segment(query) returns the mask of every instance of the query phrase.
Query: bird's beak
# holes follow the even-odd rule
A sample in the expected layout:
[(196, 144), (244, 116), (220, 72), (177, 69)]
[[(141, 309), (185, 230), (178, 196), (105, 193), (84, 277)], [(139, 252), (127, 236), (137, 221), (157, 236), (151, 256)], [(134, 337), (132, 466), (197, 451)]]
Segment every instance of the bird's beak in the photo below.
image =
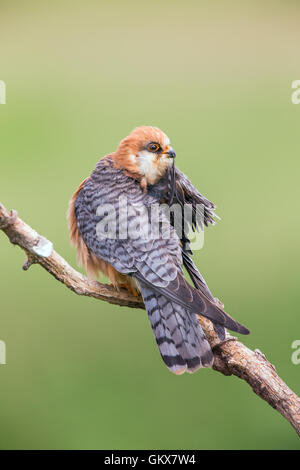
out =
[(176, 156), (176, 154), (173, 148), (168, 146), (163, 153), (164, 154), (165, 154), (170, 158), (174, 159)]

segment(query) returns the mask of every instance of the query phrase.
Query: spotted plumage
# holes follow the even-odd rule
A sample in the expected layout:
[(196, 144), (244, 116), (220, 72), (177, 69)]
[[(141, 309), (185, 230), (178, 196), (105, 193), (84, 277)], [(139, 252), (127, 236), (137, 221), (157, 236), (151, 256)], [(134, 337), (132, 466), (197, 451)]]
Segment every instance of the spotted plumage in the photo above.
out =
[[(213, 354), (195, 314), (201, 314), (212, 321), (220, 337), (224, 337), (224, 327), (247, 335), (248, 330), (230, 317), (215, 300), (192, 260), (186, 225), (179, 236), (174, 221), (168, 219), (163, 209), (162, 203), (169, 205), (175, 203), (182, 207), (187, 203), (192, 205), (193, 215), (190, 225), (193, 230), (202, 223), (206, 226), (214, 221), (214, 205), (197, 191), (187, 177), (174, 166), (175, 153), (166, 134), (156, 128), (144, 126), (136, 129), (121, 142), (116, 152), (101, 159), (90, 176), (83, 181), (71, 199), (68, 216), (71, 241), (77, 250), (78, 261), (84, 265), (89, 275), (96, 277), (102, 271), (116, 287), (124, 287), (135, 293), (141, 293), (162, 358), (169, 369), (174, 373), (193, 372), (201, 367), (212, 366)], [(151, 229), (151, 210), (155, 204), (158, 207), (155, 222), (158, 228), (158, 236), (149, 236)], [(103, 220), (114, 227), (114, 237), (98, 231)], [(125, 195), (127, 204), (126, 217), (128, 233), (123, 234), (123, 223), (124, 215), (120, 201)], [(197, 219), (197, 203), (204, 207), (204, 221)], [(183, 273), (183, 265), (187, 270), (195, 287), (192, 287), (185, 279)], [(128, 236), (130, 227), (135, 236)]]

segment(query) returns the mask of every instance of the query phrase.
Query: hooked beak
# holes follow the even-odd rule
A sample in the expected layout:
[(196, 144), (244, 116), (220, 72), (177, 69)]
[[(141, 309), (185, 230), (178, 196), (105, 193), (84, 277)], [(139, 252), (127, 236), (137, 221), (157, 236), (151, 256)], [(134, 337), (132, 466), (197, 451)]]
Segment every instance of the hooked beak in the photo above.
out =
[(172, 147), (168, 147), (165, 152), (162, 152), (165, 154), (170, 158), (174, 159), (176, 156), (176, 154), (173, 148)]

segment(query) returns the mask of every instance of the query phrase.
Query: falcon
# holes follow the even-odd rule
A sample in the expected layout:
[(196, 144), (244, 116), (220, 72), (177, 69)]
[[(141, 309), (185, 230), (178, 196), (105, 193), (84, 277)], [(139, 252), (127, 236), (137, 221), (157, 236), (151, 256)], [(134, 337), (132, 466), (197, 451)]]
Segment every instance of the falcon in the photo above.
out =
[[(174, 166), (175, 153), (166, 134), (156, 127), (143, 126), (135, 129), (121, 141), (116, 151), (100, 159), (91, 175), (80, 184), (69, 202), (68, 221), (71, 244), (76, 248), (78, 263), (84, 267), (89, 277), (97, 278), (100, 273), (104, 274), (116, 289), (125, 288), (136, 295), (142, 296), (161, 356), (169, 370), (175, 374), (192, 373), (202, 367), (210, 367), (213, 362), (213, 353), (196, 315), (200, 314), (210, 320), (221, 340), (225, 340), (225, 328), (247, 335), (250, 331), (225, 313), (223, 306), (211, 293), (205, 281), (192, 260), (188, 232), (214, 224), (215, 205), (202, 195), (182, 172)], [(168, 217), (165, 207), (179, 206), (182, 216), (181, 224), (172, 216)], [(191, 217), (186, 221), (184, 208), (187, 204), (191, 209)], [(184, 266), (194, 286), (184, 278)], [(125, 211), (120, 203), (125, 197), (127, 206)], [(153, 221), (157, 229), (153, 237)], [(157, 210), (153, 218), (152, 210), (155, 206)], [(199, 218), (199, 207), (204, 208)]]

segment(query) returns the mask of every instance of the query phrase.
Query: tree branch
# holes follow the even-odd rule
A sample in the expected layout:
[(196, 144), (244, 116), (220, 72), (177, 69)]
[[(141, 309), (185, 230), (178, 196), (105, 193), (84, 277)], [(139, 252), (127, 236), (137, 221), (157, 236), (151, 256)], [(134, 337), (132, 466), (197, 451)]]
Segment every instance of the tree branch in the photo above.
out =
[[(239, 341), (228, 334), (225, 342), (220, 342), (214, 330), (210, 321), (201, 316), (197, 316), (211, 345), (214, 355), (214, 362), (213, 369), (225, 375), (234, 375), (246, 381), (257, 395), (267, 402), (285, 418), (289, 421), (300, 436), (300, 399), (283, 381), (278, 375), (275, 368), (259, 350), (252, 351)], [(145, 308), (142, 300), (135, 297), (124, 289), (117, 290), (110, 286), (88, 279), (74, 269), (57, 253), (53, 249), (52, 243), (40, 235), (18, 217), (15, 211), (8, 212), (6, 208), (0, 203), (0, 228), (7, 236), (12, 244), (16, 244), (26, 252), (27, 259), (23, 267), (25, 271), (33, 264), (39, 264), (60, 282), (77, 294), (88, 296), (114, 304), (136, 308)]]

